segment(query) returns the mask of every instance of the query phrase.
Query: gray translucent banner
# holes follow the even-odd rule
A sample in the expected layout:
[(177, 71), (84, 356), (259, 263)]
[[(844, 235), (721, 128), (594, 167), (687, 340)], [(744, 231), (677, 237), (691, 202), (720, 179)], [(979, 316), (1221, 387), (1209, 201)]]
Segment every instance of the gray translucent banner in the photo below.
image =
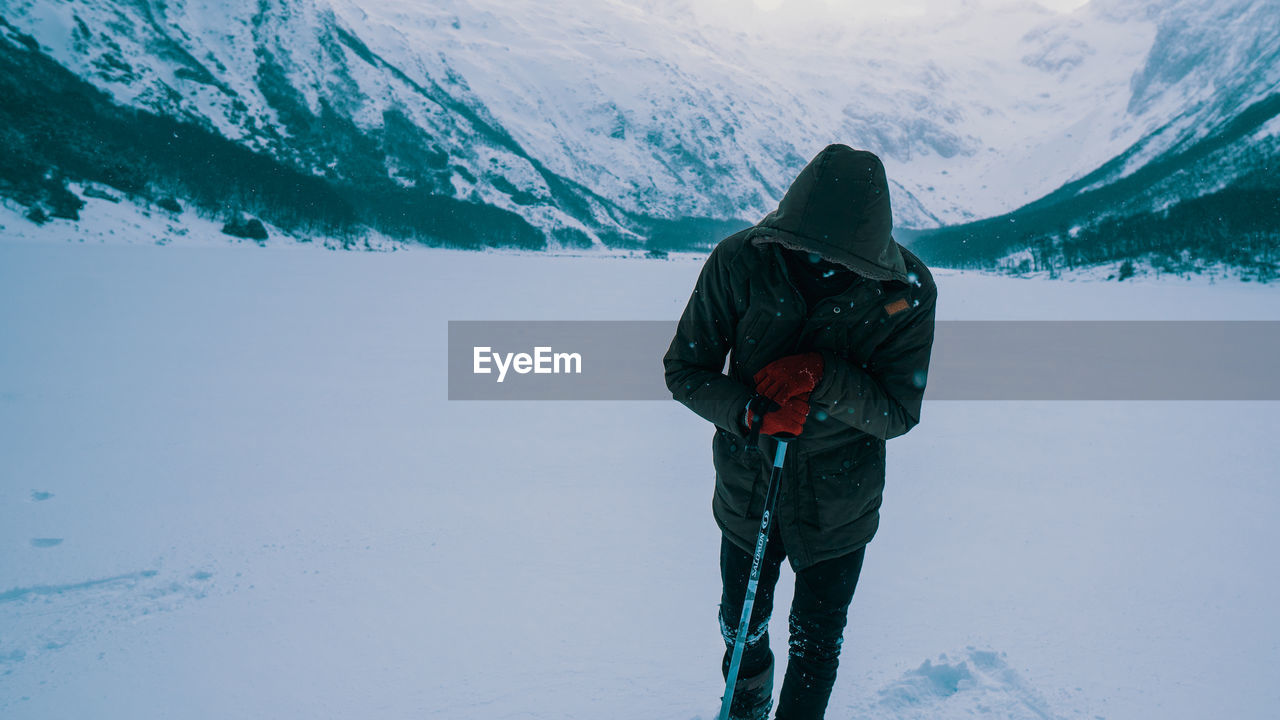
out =
[[(1280, 321), (939, 321), (937, 327), (926, 393), (926, 400), (1280, 400)], [(450, 321), (448, 329), (448, 382), (449, 400), (671, 400), (663, 379), (662, 358), (675, 331), (675, 321)]]

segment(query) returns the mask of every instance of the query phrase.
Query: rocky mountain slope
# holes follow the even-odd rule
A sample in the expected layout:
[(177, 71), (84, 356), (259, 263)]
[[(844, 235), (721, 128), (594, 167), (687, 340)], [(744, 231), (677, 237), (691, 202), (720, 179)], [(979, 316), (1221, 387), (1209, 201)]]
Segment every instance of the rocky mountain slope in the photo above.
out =
[(1280, 158), (1280, 7), (1258, 2), (1200, 3), (1185, 1), (1161, 6), (1157, 19), (1161, 30), (1142, 70), (1134, 77), (1130, 111), (1165, 116), (1169, 119), (1095, 170), (1019, 210), (981, 221), (924, 233), (914, 240), (914, 247), (937, 263), (1055, 272), (1102, 262), (1142, 258), (1170, 272), (1193, 272), (1207, 262), (1222, 262), (1245, 269), (1259, 279), (1274, 279), (1280, 259), (1280, 184), (1273, 169)]
[[(928, 17), (891, 20), (834, 14), (825, 3), (792, 1), (773, 11), (686, 0), (620, 0), (582, 5), (566, 0), (531, 3), (446, 0), (421, 5), (375, 0), (0, 0), (0, 14), (10, 26), (6, 54), (34, 56), (12, 66), (35, 76), (11, 78), (37, 106), (57, 106), (42, 96), (55, 65), (100, 92), (113, 109), (169, 121), (224, 148), (206, 151), (225, 159), (250, 150), (273, 178), (298, 176), (292, 197), (317, 180), (336, 198), (325, 206), (344, 208), (338, 225), (461, 245), (682, 245), (703, 243), (770, 210), (800, 166), (826, 143), (837, 140), (875, 150), (887, 161), (899, 227), (930, 228), (1001, 215), (1038, 200), (1116, 182), (1209, 137), (1274, 88), (1276, 11), (1264, 2), (1097, 0), (1070, 14), (1057, 14), (1029, 2), (982, 10), (967, 3)], [(255, 177), (224, 180), (239, 191), (223, 203), (204, 197), (201, 204), (272, 214)], [(10, 142), (27, 147), (34, 166), (59, 166), (28, 120), (11, 124)], [(192, 174), (179, 167), (160, 172), (153, 164), (137, 172), (165, 190), (191, 196)], [(950, 259), (954, 235), (940, 234), (922, 247)], [(1179, 197), (1205, 189), (1175, 184), (1161, 192)], [(282, 213), (306, 225), (306, 203)], [(164, 152), (135, 145), (132, 153), (163, 159)], [(1275, 127), (1263, 125), (1254, 134), (1274, 139)]]

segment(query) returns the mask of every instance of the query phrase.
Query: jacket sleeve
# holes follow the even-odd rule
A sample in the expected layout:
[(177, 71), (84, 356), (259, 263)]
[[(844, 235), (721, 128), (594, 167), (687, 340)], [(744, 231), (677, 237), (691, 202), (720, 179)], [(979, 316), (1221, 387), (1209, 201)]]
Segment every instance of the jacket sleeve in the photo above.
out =
[(874, 351), (869, 362), (862, 364), (829, 350), (824, 350), (824, 375), (810, 396), (811, 409), (825, 411), (829, 417), (880, 439), (888, 439), (905, 434), (919, 422), (934, 334), (936, 294), (930, 292), (910, 319)]
[(741, 304), (746, 302), (745, 278), (735, 279), (731, 268), (732, 250), (723, 242), (713, 250), (703, 267), (692, 294), (679, 321), (675, 335), (663, 359), (666, 383), (674, 398), (708, 421), (736, 435), (742, 435), (741, 417), (753, 393), (751, 388), (723, 373), (740, 315)]

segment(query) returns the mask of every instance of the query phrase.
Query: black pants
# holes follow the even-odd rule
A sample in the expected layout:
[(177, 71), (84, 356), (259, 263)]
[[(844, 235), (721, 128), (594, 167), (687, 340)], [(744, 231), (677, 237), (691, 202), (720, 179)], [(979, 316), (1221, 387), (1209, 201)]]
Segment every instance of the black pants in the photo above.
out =
[[(863, 562), (865, 548), (843, 556), (818, 563), (797, 573), (794, 596), (789, 618), (790, 639), (788, 663), (776, 714), (777, 720), (820, 720), (824, 715), (836, 675), (840, 650), (849, 609)], [(773, 607), (774, 591), (786, 553), (775, 523), (768, 542), (749, 624), (749, 634), (739, 673), (738, 688), (767, 695), (770, 691), (773, 656), (769, 647), (768, 626)], [(740, 619), (753, 557), (723, 537), (721, 552), (722, 596), (720, 610), (721, 627), (726, 646), (722, 669), (726, 676)], [(753, 706), (767, 710), (766, 697)], [(762, 673), (771, 673), (769, 678), (761, 679)]]

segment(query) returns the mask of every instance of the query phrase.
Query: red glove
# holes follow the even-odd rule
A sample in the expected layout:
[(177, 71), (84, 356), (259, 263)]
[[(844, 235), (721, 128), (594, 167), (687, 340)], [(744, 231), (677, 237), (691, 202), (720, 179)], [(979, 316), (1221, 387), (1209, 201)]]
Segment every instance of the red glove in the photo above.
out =
[(784, 403), (801, 394), (806, 396), (805, 406), (807, 411), (807, 396), (816, 387), (822, 376), (824, 367), (823, 356), (817, 351), (780, 358), (768, 364), (753, 377), (758, 392), (779, 403)]
[(796, 437), (801, 434), (810, 409), (809, 400), (809, 393), (805, 392), (760, 414), (753, 412), (749, 409), (747, 417), (748, 429), (766, 435), (790, 437)]

